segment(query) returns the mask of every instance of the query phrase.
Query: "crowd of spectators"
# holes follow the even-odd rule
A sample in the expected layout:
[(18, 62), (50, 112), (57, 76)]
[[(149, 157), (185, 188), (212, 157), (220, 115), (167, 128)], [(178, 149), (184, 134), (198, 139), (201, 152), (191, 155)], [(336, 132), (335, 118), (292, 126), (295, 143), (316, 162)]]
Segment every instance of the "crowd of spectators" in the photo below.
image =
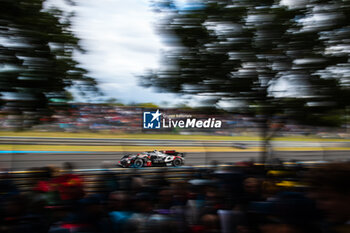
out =
[[(142, 133), (142, 117), (144, 111), (155, 111), (156, 107), (151, 108), (139, 106), (122, 106), (115, 104), (99, 104), (77, 103), (72, 103), (62, 106), (52, 106), (52, 116), (39, 117), (34, 114), (24, 115), (9, 111), (4, 107), (0, 108), (0, 128), (3, 130), (14, 130), (30, 128), (41, 131), (91, 132), (128, 133)], [(163, 116), (172, 116), (172, 120), (185, 120), (189, 117), (204, 120), (211, 118), (222, 121), (222, 125), (220, 129), (190, 128), (165, 128), (154, 130), (147, 130), (148, 133), (171, 133), (194, 134), (225, 135), (248, 135), (261, 133), (261, 116), (253, 116), (249, 115), (228, 113), (223, 110), (211, 110), (191, 108), (167, 108), (161, 109)], [(275, 132), (273, 136), (294, 135), (307, 135), (311, 134), (323, 137), (348, 137), (347, 124), (338, 129), (334, 129), (318, 127), (310, 127), (297, 124), (284, 118), (282, 122), (280, 117), (277, 116), (269, 121), (269, 125), (271, 132)]]
[(132, 132), (140, 129), (142, 117), (142, 108), (136, 107), (126, 107), (109, 105), (99, 104), (72, 104), (68, 109), (59, 110), (56, 110), (54, 115), (52, 116), (53, 120), (50, 124), (62, 130), (69, 131), (75, 131), (88, 130), (92, 131), (107, 130), (114, 131), (118, 130), (123, 131), (128, 131)]
[[(68, 114), (64, 111), (58, 111), (53, 116), (54, 120), (52, 123), (59, 127), (60, 129), (69, 131), (88, 130), (96, 131), (103, 130), (108, 130), (114, 132), (121, 131), (141, 133), (142, 127), (142, 117), (144, 111), (154, 111), (156, 110), (134, 106), (118, 106), (98, 104), (78, 104), (76, 105), (72, 105)], [(209, 118), (214, 118), (223, 122), (221, 129), (211, 130), (207, 131), (210, 133), (230, 134), (230, 130), (234, 128), (237, 130), (237, 126), (248, 128), (257, 126), (251, 118), (244, 117), (240, 115), (236, 115), (220, 113), (206, 113), (197, 109), (162, 109), (162, 117), (169, 116), (174, 120), (186, 120), (187, 117), (205, 120)], [(160, 129), (156, 132), (163, 131), (176, 131), (179, 129)], [(193, 131), (198, 131), (194, 129), (182, 129), (182, 131), (190, 132)], [(205, 132), (204, 128), (199, 130)]]
[(310, 169), (302, 166), (287, 166), (277, 165), (269, 167), (247, 163), (241, 163), (234, 166), (216, 166), (204, 168), (187, 168), (191, 170), (159, 169), (151, 178), (144, 172), (148, 169), (137, 169), (123, 175), (117, 170), (104, 169), (97, 175), (92, 175), (96, 186), (94, 191), (86, 192), (87, 178), (73, 172), (71, 164), (65, 164), (64, 169), (58, 173), (51, 168), (41, 168), (27, 191), (21, 190), (9, 173), (1, 172), (0, 187), (0, 233), (47, 233), (85, 232), (94, 233), (159, 233), (310, 233), (341, 233), (350, 232), (350, 163), (319, 165)]

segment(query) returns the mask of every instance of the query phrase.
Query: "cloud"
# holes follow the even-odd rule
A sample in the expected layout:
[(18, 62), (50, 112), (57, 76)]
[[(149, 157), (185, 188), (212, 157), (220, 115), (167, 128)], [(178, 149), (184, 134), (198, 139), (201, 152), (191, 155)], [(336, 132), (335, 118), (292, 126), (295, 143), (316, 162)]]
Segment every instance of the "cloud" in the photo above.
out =
[[(81, 64), (81, 66), (89, 71), (89, 75), (94, 78), (100, 83), (99, 87), (108, 97), (112, 97), (127, 102), (157, 102), (174, 100), (174, 96), (169, 94), (160, 94), (152, 89), (148, 89), (138, 86), (136, 76), (142, 74), (148, 69), (156, 69), (160, 63), (160, 50), (164, 47), (161, 43), (161, 38), (156, 34), (152, 23), (155, 19), (154, 13), (150, 10), (150, 4), (149, 0), (130, 0), (126, 1), (120, 0), (77, 0), (77, 4), (73, 7), (65, 8), (67, 10), (73, 10), (76, 14), (73, 27), (74, 33), (81, 39), (81, 44), (88, 52), (84, 54), (76, 53), (75, 57)], [(49, 2), (54, 5), (62, 5), (58, 0)]]
[[(115, 95), (117, 99), (122, 101), (126, 103), (133, 103), (131, 102), (142, 103), (151, 102), (161, 104), (166, 101), (169, 104), (168, 107), (173, 106), (179, 103), (178, 98), (173, 94), (156, 93), (151, 89), (146, 89), (136, 85), (130, 84), (107, 83), (102, 83), (101, 87), (107, 95), (111, 96)], [(163, 106), (166, 107), (168, 106)]]

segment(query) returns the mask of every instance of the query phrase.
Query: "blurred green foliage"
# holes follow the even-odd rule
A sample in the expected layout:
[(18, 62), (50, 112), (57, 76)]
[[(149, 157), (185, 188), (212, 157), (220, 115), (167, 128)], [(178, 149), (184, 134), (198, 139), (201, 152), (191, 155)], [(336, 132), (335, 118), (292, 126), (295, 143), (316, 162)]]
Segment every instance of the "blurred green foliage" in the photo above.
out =
[(274, 1), (266, 0), (262, 1), (244, 0), (237, 1), (217, 0), (189, 1), (183, 5), (178, 5), (172, 0), (155, 0), (153, 6), (154, 10), (160, 14), (157, 29), (168, 47), (163, 56), (161, 69), (149, 71), (140, 78), (141, 85), (186, 96), (202, 96), (207, 105), (211, 105), (226, 102), (232, 105), (232, 111), (250, 113), (258, 116), (264, 125), (277, 116), (306, 124), (335, 126), (342, 124), (341, 120), (350, 99), (350, 67), (349, 63), (350, 33), (350, 1)]
[[(65, 90), (75, 84), (81, 92), (97, 92), (95, 80), (87, 76), (87, 71), (80, 67), (78, 62), (73, 58), (74, 52), (85, 52), (79, 45), (79, 40), (72, 31), (71, 19), (75, 15), (72, 13), (64, 12), (56, 8), (45, 8), (45, 0), (0, 0), (0, 96), (2, 99), (2, 112), (6, 114), (16, 115), (18, 120), (27, 121), (21, 126), (28, 127), (37, 123), (41, 117), (50, 115), (50, 104), (61, 105), (72, 99), (72, 95)], [(66, 4), (73, 4), (72, 1), (67, 1)]]

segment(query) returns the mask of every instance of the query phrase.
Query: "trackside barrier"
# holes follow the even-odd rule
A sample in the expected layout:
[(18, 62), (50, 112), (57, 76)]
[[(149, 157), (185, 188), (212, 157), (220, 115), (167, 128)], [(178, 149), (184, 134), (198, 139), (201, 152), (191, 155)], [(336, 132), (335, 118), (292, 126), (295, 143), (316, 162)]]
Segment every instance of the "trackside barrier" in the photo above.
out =
[[(155, 168), (121, 168), (99, 169), (74, 169), (71, 173), (77, 174), (83, 179), (85, 191), (88, 193), (96, 193), (104, 191), (102, 185), (106, 178), (110, 178), (111, 176), (115, 179), (122, 185), (132, 177), (141, 176), (145, 179), (146, 183), (150, 183), (162, 177), (170, 182), (185, 182), (192, 179), (196, 179), (196, 174), (210, 174), (210, 171), (216, 170), (218, 171), (228, 169), (234, 167), (239, 167), (239, 165), (207, 165), (203, 166), (186, 166), (175, 168), (153, 167)], [(34, 186), (38, 181), (43, 180), (46, 171), (39, 169), (35, 170), (19, 171), (2, 172), (2, 174), (6, 173), (9, 178), (13, 179), (18, 188), (23, 192), (31, 191)], [(318, 164), (326, 163), (324, 161), (306, 161), (302, 162), (287, 162), (282, 165), (285, 167), (299, 165), (306, 167), (312, 167)], [(56, 170), (54, 175), (64, 174), (67, 171), (61, 170)], [(254, 166), (259, 166), (263, 167), (267, 164), (255, 163)], [(273, 172), (267, 173), (265, 174), (272, 174)]]
[[(166, 179), (171, 182), (182, 180), (184, 181), (191, 178), (198, 168), (194, 167), (183, 167), (179, 168), (143, 168), (139, 169), (129, 168), (122, 168), (100, 169), (74, 169), (71, 173), (79, 175), (83, 179), (84, 183), (85, 191), (89, 193), (93, 193), (101, 191), (101, 184), (104, 180), (105, 176), (112, 175), (120, 183), (122, 183), (130, 177), (141, 176), (147, 181), (147, 183), (158, 178), (162, 176)], [(40, 180), (44, 179), (45, 171), (39, 170), (17, 171), (6, 172), (11, 179), (15, 182), (20, 191), (27, 192), (31, 191), (34, 185)], [(65, 173), (67, 171), (61, 170), (56, 170), (56, 175)]]

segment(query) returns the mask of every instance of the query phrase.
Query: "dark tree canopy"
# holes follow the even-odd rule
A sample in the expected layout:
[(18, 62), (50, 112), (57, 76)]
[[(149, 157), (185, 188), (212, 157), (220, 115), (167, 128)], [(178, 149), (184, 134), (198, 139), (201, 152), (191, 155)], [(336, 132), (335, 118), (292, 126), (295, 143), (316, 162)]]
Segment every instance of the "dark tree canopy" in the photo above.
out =
[[(78, 62), (73, 57), (73, 53), (78, 50), (83, 51), (80, 47), (78, 38), (74, 35), (71, 29), (71, 17), (73, 16), (56, 9), (44, 9), (45, 0), (0, 0), (0, 93), (2, 101), (2, 112), (19, 116), (19, 119), (31, 118), (31, 122), (29, 126), (36, 122), (41, 117), (50, 114), (50, 103), (64, 102), (71, 97), (66, 89), (73, 85), (78, 85), (82, 91), (96, 91), (95, 81), (87, 76), (86, 70), (80, 68)], [(68, 0), (66, 4), (72, 4)]]
[(297, 1), (297, 5), (284, 5), (279, 1), (265, 0), (261, 1), (245, 0), (239, 1), (217, 0), (205, 0), (179, 8), (171, 1), (156, 1), (154, 7), (162, 17), (157, 27), (170, 49), (164, 53), (161, 69), (150, 72), (139, 79), (142, 85), (156, 88), (161, 91), (177, 93), (184, 95), (203, 95), (213, 102), (225, 101), (242, 103), (239, 109), (270, 117), (276, 114), (281, 114), (308, 124), (339, 124), (340, 121), (330, 120), (333, 114), (343, 114), (349, 103), (350, 68), (349, 64), (350, 32), (350, 1)]

